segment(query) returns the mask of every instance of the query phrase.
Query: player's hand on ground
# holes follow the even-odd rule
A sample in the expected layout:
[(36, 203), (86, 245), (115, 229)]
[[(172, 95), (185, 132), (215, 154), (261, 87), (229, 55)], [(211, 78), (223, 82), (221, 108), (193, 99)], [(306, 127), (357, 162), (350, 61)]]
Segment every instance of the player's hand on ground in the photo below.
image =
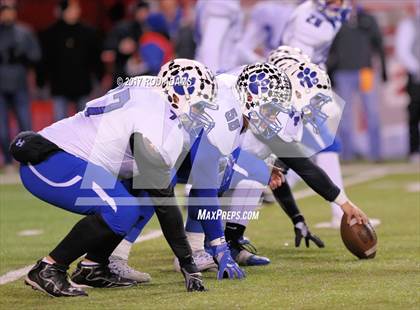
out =
[(309, 247), (310, 243), (310, 241), (314, 242), (319, 248), (324, 248), (325, 246), (324, 242), (318, 237), (310, 232), (308, 227), (306, 223), (304, 221), (300, 221), (302, 222), (299, 222), (294, 225), (295, 237), (295, 247), (299, 247), (301, 243), (302, 239), (305, 239), (305, 243), (306, 247)]
[(201, 272), (190, 272), (186, 269), (189, 269), (182, 266), (181, 271), (184, 277), (185, 281), (186, 288), (188, 292), (204, 291), (208, 290), (204, 287), (204, 285)]
[(227, 279), (241, 279), (245, 278), (245, 272), (238, 265), (231, 256), (231, 252), (230, 251), (227, 242), (217, 246), (212, 246), (213, 256), (218, 266), (218, 270), (217, 277), (218, 280)]
[(367, 224), (369, 220), (368, 219), (367, 215), (360, 209), (351, 202), (349, 201), (348, 201), (341, 206), (341, 207), (343, 211), (347, 216), (347, 221), (350, 226), (351, 219), (355, 218), (356, 219), (358, 224)]
[(282, 169), (278, 167), (274, 166), (270, 166), (271, 170), (271, 175), (269, 185), (272, 190), (273, 190), (281, 186), (285, 181), (285, 177)]

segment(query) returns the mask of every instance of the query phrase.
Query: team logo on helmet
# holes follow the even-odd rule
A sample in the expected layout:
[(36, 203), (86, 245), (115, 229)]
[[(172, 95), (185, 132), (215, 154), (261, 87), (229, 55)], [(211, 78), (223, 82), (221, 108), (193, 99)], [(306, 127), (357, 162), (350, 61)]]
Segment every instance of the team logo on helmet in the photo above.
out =
[(317, 77), (317, 72), (315, 71), (310, 71), (312, 70), (308, 67), (305, 67), (301, 66), (299, 67), (300, 71), (297, 75), (297, 76), (300, 80), (300, 84), (304, 87), (312, 88), (313, 87), (318, 84), (319, 80)]

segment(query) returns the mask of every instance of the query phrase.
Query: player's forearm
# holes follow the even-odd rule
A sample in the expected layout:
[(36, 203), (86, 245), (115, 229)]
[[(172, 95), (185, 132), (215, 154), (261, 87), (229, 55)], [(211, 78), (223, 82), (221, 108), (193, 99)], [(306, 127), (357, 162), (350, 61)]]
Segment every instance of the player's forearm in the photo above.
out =
[(289, 185), (286, 180), (281, 186), (280, 186), (273, 190), (273, 194), (274, 194), (276, 200), (282, 208), (283, 210), (289, 217), (292, 221), (299, 215), (300, 215), (300, 211), (297, 205), (292, 193)]
[(325, 172), (321, 168), (315, 164), (308, 158), (280, 158), (283, 162), (297, 173), (305, 182), (305, 183), (321, 196), (328, 201), (333, 202), (339, 197), (341, 191), (339, 187), (335, 185)]
[(163, 191), (159, 190), (147, 190), (154, 204), (155, 211), (165, 238), (175, 255), (181, 262), (184, 261), (190, 257), (192, 252), (185, 233), (182, 215), (177, 204), (173, 189), (173, 187)]

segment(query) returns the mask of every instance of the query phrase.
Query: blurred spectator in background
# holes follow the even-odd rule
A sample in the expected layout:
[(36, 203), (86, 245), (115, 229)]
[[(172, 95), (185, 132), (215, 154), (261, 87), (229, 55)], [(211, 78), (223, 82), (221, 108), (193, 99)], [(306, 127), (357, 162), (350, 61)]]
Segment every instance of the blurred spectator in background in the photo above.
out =
[(140, 68), (137, 72), (128, 72), (132, 75), (157, 75), (162, 65), (175, 57), (172, 42), (170, 41), (169, 28), (163, 15), (159, 13), (154, 13), (149, 15), (146, 21), (146, 31), (140, 38), (139, 42)]
[(398, 27), (396, 35), (396, 53), (399, 60), (408, 72), (407, 92), (410, 98), (408, 109), (409, 129), (410, 161), (416, 163), (420, 163), (420, 144), (419, 133), (420, 111), (420, 1), (416, 1), (416, 6), (415, 15), (403, 20)]
[(113, 86), (117, 86), (117, 78), (119, 77), (123, 79), (131, 75), (127, 72), (127, 63), (131, 57), (136, 57), (138, 50), (138, 41), (144, 31), (145, 24), (147, 19), (150, 14), (149, 2), (142, 0), (135, 2), (133, 10), (133, 20), (120, 22), (113, 28), (106, 39), (103, 53), (102, 54), (102, 58), (105, 63), (114, 63), (113, 74)]
[(181, 25), (181, 21), (183, 16), (182, 10), (179, 4), (179, 1), (175, 0), (159, 0), (159, 10), (163, 15), (165, 19), (168, 26), (168, 28), (169, 34), (172, 39), (175, 39), (178, 33), (179, 29)]
[(178, 1), (170, 0), (159, 0), (159, 9), (164, 16), (168, 25), (170, 37), (174, 45), (176, 56), (180, 58), (186, 58), (193, 59), (195, 55), (194, 26), (194, 6), (192, 0), (182, 0)]
[(43, 73), (49, 84), (54, 105), (54, 116), (56, 121), (68, 116), (68, 111), (69, 103), (75, 103), (78, 111), (82, 110), (92, 89), (92, 79), (95, 74), (97, 78), (101, 78), (102, 68), (100, 60), (100, 53), (101, 47), (95, 30), (81, 22), (80, 23), (81, 8), (78, 0), (60, 0), (58, 8), (59, 19), (43, 33), (41, 35), (43, 55)]
[(344, 160), (352, 160), (358, 152), (354, 149), (354, 133), (356, 132), (355, 123), (353, 119), (354, 94), (359, 93), (366, 118), (368, 130), (369, 142), (369, 159), (375, 161), (381, 160), (380, 123), (378, 105), (378, 99), (376, 90), (374, 70), (372, 66), (372, 59), (375, 53), (379, 55), (381, 61), (382, 79), (385, 83), (387, 80), (385, 56), (382, 39), (382, 35), (374, 17), (366, 12), (359, 6), (356, 5), (356, 1), (352, 1), (353, 9), (348, 22), (343, 25), (335, 38), (331, 48), (327, 65), (332, 75), (336, 90), (339, 96), (343, 98), (346, 104), (343, 113), (339, 130), (339, 134), (343, 142), (342, 156)]
[(1, 1), (0, 4), (0, 129), (1, 147), (7, 170), (11, 170), (12, 159), (8, 151), (10, 140), (9, 115), (9, 110), (13, 111), (17, 119), (20, 130), (31, 130), (30, 112), (27, 79), (28, 68), (40, 60), (41, 54), (40, 48), (36, 38), (30, 30), (24, 26), (16, 22), (17, 13), (14, 1)]

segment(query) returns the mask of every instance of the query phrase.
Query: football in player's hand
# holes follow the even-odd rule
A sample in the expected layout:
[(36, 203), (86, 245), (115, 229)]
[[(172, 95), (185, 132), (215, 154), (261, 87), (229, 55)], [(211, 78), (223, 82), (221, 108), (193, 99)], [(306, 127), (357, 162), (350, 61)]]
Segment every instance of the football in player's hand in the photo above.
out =
[(374, 229), (370, 223), (366, 224), (358, 224), (356, 219), (354, 217), (350, 222), (350, 224), (347, 223), (347, 216), (345, 213), (342, 218), (341, 225), (341, 235), (343, 242), (348, 250), (353, 254), (360, 259), (374, 258), (376, 254), (377, 244), (377, 238), (376, 233)]

